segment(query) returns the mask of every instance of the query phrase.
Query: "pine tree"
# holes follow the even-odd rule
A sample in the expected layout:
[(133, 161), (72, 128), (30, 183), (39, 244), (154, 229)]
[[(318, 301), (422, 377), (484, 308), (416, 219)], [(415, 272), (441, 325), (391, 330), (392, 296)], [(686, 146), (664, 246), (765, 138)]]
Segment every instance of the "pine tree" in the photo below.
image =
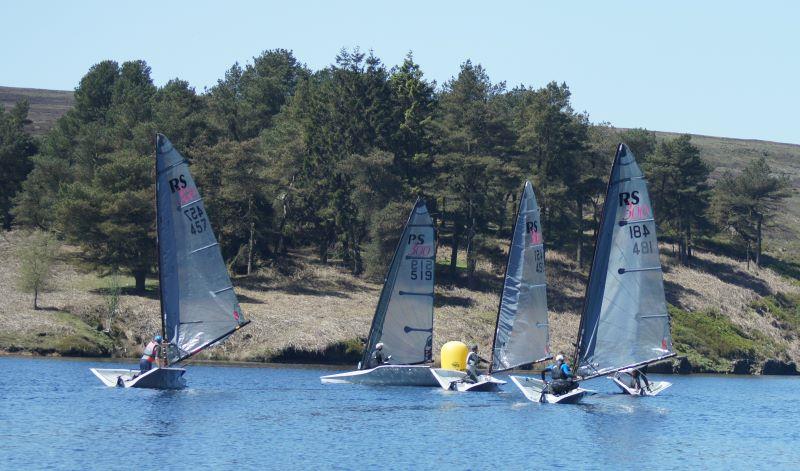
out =
[(711, 188), (707, 184), (711, 168), (700, 157), (699, 149), (691, 144), (691, 135), (685, 134), (671, 140), (661, 142), (651, 156), (643, 165), (644, 170), (650, 184), (652, 202), (662, 228), (667, 229), (679, 239), (679, 258), (682, 264), (687, 265), (692, 256), (692, 241), (695, 234), (707, 228), (707, 211)]
[(576, 259), (582, 261), (582, 240), (584, 207), (599, 187), (599, 180), (588, 170), (594, 167), (595, 155), (588, 151), (588, 117), (574, 112), (570, 103), (571, 93), (566, 85), (552, 82), (543, 88), (535, 91), (530, 90), (523, 94), (517, 120), (520, 126), (517, 145), (529, 163), (528, 170), (532, 175), (538, 191), (538, 199), (542, 212), (543, 224), (548, 227), (549, 241), (576, 245)]
[(6, 230), (10, 229), (12, 221), (12, 199), (21, 188), (23, 182), (33, 166), (31, 158), (37, 151), (37, 146), (32, 136), (25, 131), (24, 125), (28, 123), (27, 117), (29, 106), (27, 101), (20, 101), (8, 113), (0, 104), (0, 216), (2, 220), (2, 228)]
[(791, 193), (788, 175), (774, 175), (763, 156), (749, 163), (738, 176), (727, 171), (715, 186), (712, 203), (712, 212), (719, 225), (733, 231), (743, 239), (746, 245), (748, 266), (751, 258), (751, 247), (755, 243), (755, 261), (757, 266), (761, 267), (761, 260), (763, 237), (763, 230), (782, 207), (785, 199), (789, 197)]

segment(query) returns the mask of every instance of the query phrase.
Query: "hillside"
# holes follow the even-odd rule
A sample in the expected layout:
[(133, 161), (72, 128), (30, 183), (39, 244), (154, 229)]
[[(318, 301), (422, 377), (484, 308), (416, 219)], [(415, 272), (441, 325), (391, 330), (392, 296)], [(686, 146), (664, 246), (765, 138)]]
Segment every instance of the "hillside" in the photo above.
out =
[(28, 118), (33, 122), (25, 128), (33, 135), (43, 135), (53, 127), (56, 121), (70, 109), (74, 103), (73, 91), (65, 91), (6, 87), (0, 86), (0, 104), (9, 109), (16, 105), (19, 100), (27, 99), (30, 105)]
[[(744, 264), (728, 258), (701, 251), (693, 268), (678, 267), (667, 246), (661, 248), (676, 347), (696, 371), (761, 373), (766, 360), (776, 359), (772, 367), (800, 362), (800, 284), (768, 269), (746, 271)], [(352, 276), (332, 265), (322, 266), (304, 253), (295, 253), (283, 264), (234, 280), (243, 310), (254, 322), (226, 343), (204, 355), (206, 359), (224, 360), (355, 363), (361, 343), (368, 331), (381, 286)], [(0, 240), (0, 257), (4, 268), (0, 273), (0, 350), (19, 353), (135, 357), (146, 338), (160, 329), (155, 281), (149, 281), (146, 295), (131, 294), (132, 279), (122, 278), (121, 309), (113, 324), (114, 339), (102, 331), (109, 281), (81, 268), (79, 253), (70, 247), (63, 248), (52, 289), (39, 297), (44, 310), (33, 311), (30, 296), (14, 289), (18, 262), (15, 251), (23, 235), (13, 231)], [(437, 276), (434, 353), (448, 340), (476, 341), (484, 352), (490, 348), (503, 269), (483, 260), (479, 265), (479, 289), (470, 289), (441, 275)], [(584, 293), (585, 272), (579, 272), (564, 256), (552, 250), (548, 252), (548, 278), (553, 350), (571, 353)]]
[[(715, 180), (727, 170), (737, 171), (756, 158), (764, 156), (773, 171), (789, 175), (794, 192), (785, 205), (784, 212), (777, 217), (775, 226), (767, 229), (767, 237), (765, 251), (783, 257), (797, 258), (795, 254), (800, 253), (800, 195), (800, 145), (765, 141), (715, 137), (699, 135), (692, 135), (692, 144), (699, 148), (703, 159), (715, 168), (711, 176)], [(657, 140), (678, 137), (678, 133), (656, 132)]]

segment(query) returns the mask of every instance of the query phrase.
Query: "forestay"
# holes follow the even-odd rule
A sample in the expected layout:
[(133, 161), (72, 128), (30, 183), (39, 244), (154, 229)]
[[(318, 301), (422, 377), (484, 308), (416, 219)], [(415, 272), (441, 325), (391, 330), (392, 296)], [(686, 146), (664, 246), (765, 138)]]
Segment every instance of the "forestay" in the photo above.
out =
[(423, 199), (418, 199), (405, 226), (388, 271), (373, 320), (360, 368), (364, 369), (369, 366), (369, 358), (378, 342), (383, 342), (385, 354), (391, 356), (389, 364), (414, 364), (432, 361), (432, 343), (434, 287), (435, 243), (433, 223)]
[(662, 274), (653, 212), (644, 177), (631, 152), (624, 144), (620, 144), (615, 157), (607, 190), (581, 324), (577, 354), (580, 375), (593, 377), (630, 367), (642, 365), (674, 355), (665, 300)]
[(156, 179), (157, 206), (158, 220), (159, 270), (162, 312), (166, 340), (170, 341), (169, 364), (178, 362), (223, 339), (247, 323), (240, 308), (218, 245), (198, 190), (190, 174), (188, 163), (165, 136), (159, 134), (157, 138)]
[(539, 208), (530, 181), (525, 184), (521, 197), (509, 252), (504, 285), (496, 325), (496, 333), (493, 345), (491, 371), (501, 371), (544, 360), (549, 357), (549, 334), (547, 309), (544, 247)]

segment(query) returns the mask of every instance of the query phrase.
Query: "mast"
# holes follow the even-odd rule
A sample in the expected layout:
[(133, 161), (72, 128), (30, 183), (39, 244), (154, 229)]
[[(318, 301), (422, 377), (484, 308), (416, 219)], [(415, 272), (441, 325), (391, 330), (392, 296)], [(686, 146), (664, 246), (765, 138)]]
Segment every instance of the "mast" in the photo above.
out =
[[(162, 339), (166, 340), (166, 315), (163, 300), (163, 288), (164, 284), (162, 278), (161, 262), (159, 238), (159, 231), (160, 227), (158, 201), (158, 189), (159, 185), (158, 172), (158, 157), (159, 135), (157, 132), (155, 139), (154, 179), (155, 183), (154, 188), (154, 200), (156, 219), (156, 254), (159, 283), (159, 302), (161, 314), (161, 335)], [(162, 352), (163, 360), (165, 366), (169, 366), (168, 356), (166, 352)]]
[(594, 245), (592, 262), (586, 284), (581, 316), (580, 318), (572, 365), (575, 373), (578, 373), (580, 350), (588, 304), (587, 302), (589, 294), (590, 282), (596, 266), (597, 260), (598, 244), (605, 219), (606, 206), (608, 202), (614, 170), (617, 164), (619, 151), (621, 144), (620, 144), (615, 154), (608, 180), (604, 200), (598, 225), (594, 237)]
[[(504, 277), (503, 275), (504, 285), (508, 275), (508, 270), (513, 248), (513, 241), (524, 199), (524, 187), (522, 194), (520, 197), (514, 217), (514, 224), (512, 228), (511, 239), (511, 243), (509, 246), (509, 251), (504, 270)], [(494, 371), (494, 354), (496, 346), (497, 334), (499, 327), (500, 316), (503, 303), (503, 290), (501, 290), (498, 305), (495, 327), (495, 334), (492, 341), (491, 356), (488, 370), (488, 374), (491, 375)]]

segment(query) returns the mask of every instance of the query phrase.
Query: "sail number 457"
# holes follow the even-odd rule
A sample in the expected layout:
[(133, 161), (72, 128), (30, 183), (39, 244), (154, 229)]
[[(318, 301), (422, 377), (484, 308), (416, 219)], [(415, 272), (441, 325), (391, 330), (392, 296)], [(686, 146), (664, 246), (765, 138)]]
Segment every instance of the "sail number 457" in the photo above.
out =
[(194, 206), (190, 208), (183, 211), (189, 222), (190, 233), (194, 234), (203, 233), (207, 228), (208, 224), (203, 212), (201, 208), (197, 206)]

